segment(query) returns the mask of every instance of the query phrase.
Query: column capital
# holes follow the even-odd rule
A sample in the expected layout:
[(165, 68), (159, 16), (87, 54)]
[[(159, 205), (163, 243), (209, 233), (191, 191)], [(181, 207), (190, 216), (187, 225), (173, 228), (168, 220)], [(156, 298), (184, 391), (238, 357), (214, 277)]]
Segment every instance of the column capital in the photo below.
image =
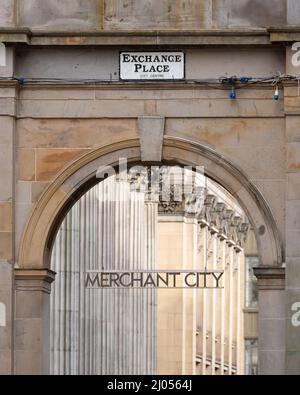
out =
[(258, 281), (257, 285), (259, 290), (285, 290), (285, 267), (267, 266), (259, 266), (253, 268), (256, 277)]
[(15, 268), (16, 291), (17, 290), (39, 291), (51, 294), (51, 283), (54, 281), (56, 273), (49, 269), (44, 268), (38, 269), (33, 269)]

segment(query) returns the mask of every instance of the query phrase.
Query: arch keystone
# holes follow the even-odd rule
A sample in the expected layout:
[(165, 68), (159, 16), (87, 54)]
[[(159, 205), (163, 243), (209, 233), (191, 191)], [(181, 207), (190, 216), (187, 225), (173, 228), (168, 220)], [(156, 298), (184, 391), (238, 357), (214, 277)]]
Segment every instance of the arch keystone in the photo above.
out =
[(140, 138), (141, 160), (146, 161), (160, 162), (162, 158), (162, 154), (163, 138), (165, 126), (165, 117), (148, 116), (138, 117), (138, 126)]

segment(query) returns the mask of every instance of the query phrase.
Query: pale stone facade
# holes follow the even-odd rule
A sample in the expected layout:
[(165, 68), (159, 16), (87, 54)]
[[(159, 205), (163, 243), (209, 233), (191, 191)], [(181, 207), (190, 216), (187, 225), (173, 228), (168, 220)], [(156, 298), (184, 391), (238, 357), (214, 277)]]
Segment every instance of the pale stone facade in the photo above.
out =
[[(280, 85), (280, 101), (273, 101), (274, 86), (267, 84), (246, 86), (237, 91), (237, 100), (228, 100), (228, 91), (197, 84), (193, 80), (216, 78), (226, 75), (265, 77), (278, 72), (299, 76), (299, 67), (293, 66), (291, 44), (300, 40), (300, 11), (297, 0), (266, 1), (258, 5), (256, 1), (187, 1), (183, 10), (181, 2), (136, 1), (125, 7), (125, 1), (49, 1), (41, 6), (41, 0), (0, 0), (0, 41), (6, 44), (6, 66), (0, 66), (0, 301), (5, 307), (4, 325), (0, 326), (0, 372), (4, 374), (17, 373), (47, 373), (49, 369), (48, 353), (49, 347), (49, 296), (54, 275), (50, 266), (51, 247), (58, 226), (71, 205), (93, 184), (97, 168), (103, 163), (115, 165), (121, 155), (134, 163), (143, 161), (149, 143), (154, 154), (146, 159), (204, 166), (207, 175), (225, 187), (239, 202), (250, 221), (256, 237), (260, 266), (256, 271), (259, 290), (259, 373), (283, 374), (300, 372), (300, 327), (293, 324), (294, 306), (300, 299), (300, 275), (299, 256), (300, 146), (299, 140), (300, 106), (297, 82), (287, 82)], [(118, 54), (121, 49), (141, 48), (153, 50), (175, 48), (186, 52), (186, 82), (123, 83), (118, 80)], [(151, 117), (158, 118), (154, 142), (151, 133)], [(79, 83), (79, 79), (94, 79), (98, 82)]]

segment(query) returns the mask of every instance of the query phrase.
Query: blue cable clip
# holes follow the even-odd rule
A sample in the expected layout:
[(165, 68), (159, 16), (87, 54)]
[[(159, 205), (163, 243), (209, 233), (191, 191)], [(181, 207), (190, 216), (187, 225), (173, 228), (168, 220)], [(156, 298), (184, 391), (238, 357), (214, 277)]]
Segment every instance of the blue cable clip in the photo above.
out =
[(19, 83), (23, 84), (25, 82), (26, 78), (21, 76), (13, 76), (13, 79), (17, 80)]

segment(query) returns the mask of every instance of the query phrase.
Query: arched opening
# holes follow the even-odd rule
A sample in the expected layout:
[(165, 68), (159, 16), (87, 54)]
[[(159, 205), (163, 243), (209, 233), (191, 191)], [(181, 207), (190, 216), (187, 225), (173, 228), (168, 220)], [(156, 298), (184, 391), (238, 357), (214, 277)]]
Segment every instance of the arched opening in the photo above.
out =
[[(23, 239), (19, 262), (22, 269), (35, 269), (50, 268), (50, 262), (51, 250), (55, 236), (66, 213), (76, 200), (83, 195), (85, 191), (95, 183), (95, 175), (99, 166), (109, 164), (116, 167), (118, 157), (127, 157), (130, 164), (140, 162), (139, 142), (134, 140), (102, 148), (81, 158), (61, 173), (45, 192), (38, 203), (33, 214), (30, 219)], [(241, 209), (250, 222), (257, 242), (258, 260), (259, 264), (276, 266), (281, 264), (281, 248), (275, 222), (267, 205), (260, 193), (241, 171), (211, 149), (200, 145), (178, 139), (164, 138), (163, 159), (169, 163), (194, 166), (200, 165), (204, 167), (205, 173), (213, 182), (223, 187)], [(200, 356), (198, 363), (204, 365), (202, 361), (207, 360)], [(44, 353), (49, 357), (49, 345), (47, 350), (43, 349)], [(31, 248), (28, 248), (29, 243), (31, 243)]]
[[(257, 250), (248, 219), (234, 198), (224, 189), (198, 171), (177, 166), (132, 166), (124, 177), (118, 174), (103, 180), (82, 196), (70, 210), (59, 229), (54, 244), (50, 266), (56, 273), (50, 300), (50, 374), (242, 374), (256, 371), (257, 361), (254, 354), (257, 347), (257, 309), (250, 322), (248, 310), (257, 302), (251, 275), (251, 263), (247, 257), (247, 283), (246, 278), (246, 255), (250, 252), (257, 263)], [(218, 287), (208, 277), (198, 277), (195, 271), (220, 270), (224, 276)], [(100, 274), (96, 289), (86, 287), (88, 279), (94, 287), (96, 277), (88, 277), (90, 269)], [(182, 269), (186, 277), (184, 285), (172, 272), (179, 274)]]

